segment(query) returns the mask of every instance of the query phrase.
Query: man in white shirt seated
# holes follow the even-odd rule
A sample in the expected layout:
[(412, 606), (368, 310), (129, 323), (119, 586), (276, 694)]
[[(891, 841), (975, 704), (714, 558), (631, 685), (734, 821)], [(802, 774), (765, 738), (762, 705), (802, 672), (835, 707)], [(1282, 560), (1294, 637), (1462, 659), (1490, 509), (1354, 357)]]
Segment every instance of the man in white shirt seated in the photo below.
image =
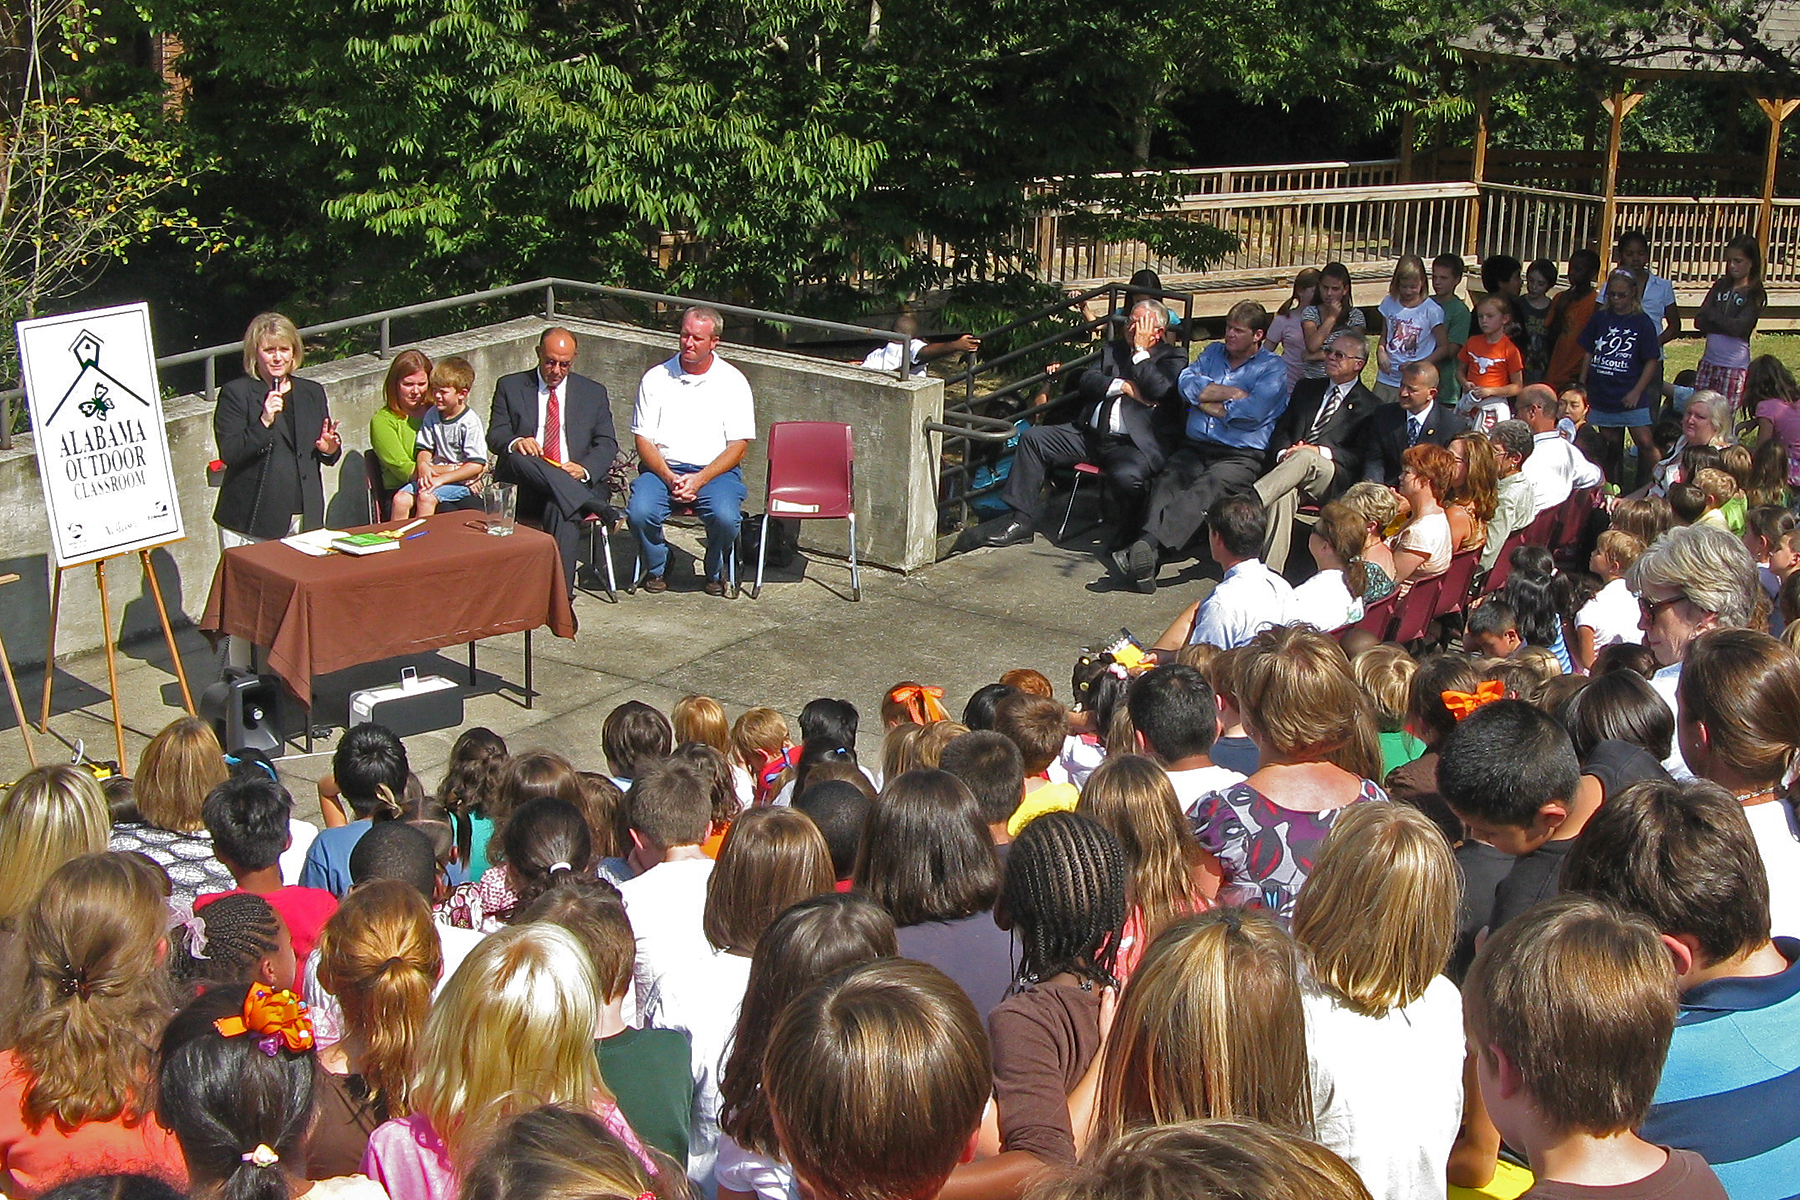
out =
[(1225, 571), (1223, 578), (1199, 607), (1188, 642), (1192, 644), (1210, 644), (1225, 650), (1245, 645), (1261, 630), (1290, 623), (1293, 589), (1281, 576), (1269, 570), (1258, 558), (1267, 537), (1267, 513), (1253, 493), (1231, 496), (1215, 505), (1208, 517), (1208, 538), (1212, 556)]
[(1525, 388), (1514, 401), (1515, 416), (1531, 428), (1534, 444), (1533, 451), (1521, 466), (1521, 472), (1531, 484), (1534, 495), (1534, 517), (1564, 502), (1574, 489), (1594, 487), (1603, 483), (1603, 472), (1556, 430), (1556, 395), (1548, 385), (1534, 384)]
[(646, 577), (643, 588), (652, 594), (666, 591), (667, 546), (662, 527), (674, 504), (691, 505), (706, 527), (705, 592), (723, 596), (728, 554), (734, 553), (746, 492), (740, 464), (756, 430), (751, 386), (739, 370), (716, 355), (724, 320), (715, 309), (696, 305), (682, 317), (679, 353), (645, 373), (639, 386), (632, 426), (642, 471), (633, 484), (627, 510), (628, 522), (640, 545)]
[(872, 351), (861, 360), (860, 366), (892, 375), (898, 371), (903, 360), (907, 363), (910, 378), (924, 378), (927, 374), (927, 362), (958, 353), (972, 354), (979, 350), (980, 340), (967, 333), (946, 341), (928, 342), (917, 336), (919, 329), (916, 316), (910, 312), (901, 314), (894, 323), (894, 331), (904, 336), (905, 342), (889, 342)]

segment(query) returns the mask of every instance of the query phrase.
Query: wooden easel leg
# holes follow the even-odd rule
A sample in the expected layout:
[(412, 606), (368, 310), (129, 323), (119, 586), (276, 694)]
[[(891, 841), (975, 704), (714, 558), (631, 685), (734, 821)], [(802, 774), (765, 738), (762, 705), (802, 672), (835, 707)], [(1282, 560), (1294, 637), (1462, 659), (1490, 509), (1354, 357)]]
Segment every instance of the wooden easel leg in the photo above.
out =
[(54, 573), (52, 601), (49, 615), (41, 710), (38, 728), (40, 733), (46, 733), (51, 709), (56, 637), (59, 620), (60, 604), (63, 576), (63, 568), (53, 567)]
[(103, 636), (105, 647), (119, 770), (123, 774), (128, 774), (128, 769), (119, 693), (116, 660), (116, 652), (105, 571), (105, 558), (95, 562), (96, 576), (102, 613)]
[(182, 661), (149, 550), (143, 548), (139, 553), (143, 572), (150, 585), (183, 699), (185, 711), (191, 716), (197, 715)]
[(13, 710), (19, 725), (20, 734), (24, 744), (30, 766), (34, 768), (39, 765), (30, 735), (29, 727), (22, 705), (15, 678), (3, 640), (0, 640), (0, 671), (4, 671), (4, 677)]

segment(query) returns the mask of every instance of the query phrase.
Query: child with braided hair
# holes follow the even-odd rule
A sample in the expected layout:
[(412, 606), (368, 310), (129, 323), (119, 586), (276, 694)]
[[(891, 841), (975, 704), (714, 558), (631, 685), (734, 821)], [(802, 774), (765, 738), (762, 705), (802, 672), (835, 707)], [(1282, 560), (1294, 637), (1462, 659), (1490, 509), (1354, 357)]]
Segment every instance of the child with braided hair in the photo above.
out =
[(177, 982), (195, 989), (207, 984), (232, 984), (259, 981), (274, 988), (297, 988), (297, 960), (291, 936), (279, 914), (262, 896), (240, 892), (222, 896), (203, 907), (188, 924), (184, 935), (177, 933), (171, 973)]
[(1000, 1194), (1049, 1164), (1072, 1167), (1078, 1150), (1069, 1099), (1100, 1052), (1102, 991), (1115, 986), (1114, 962), (1126, 913), (1126, 864), (1120, 842), (1102, 824), (1080, 813), (1057, 811), (1040, 816), (1027, 825), (1009, 852), (997, 918), (1012, 930), (1020, 952), (1013, 993), (993, 1010), (988, 1018), (1002, 1153), (956, 1170), (942, 1195), (948, 1198)]

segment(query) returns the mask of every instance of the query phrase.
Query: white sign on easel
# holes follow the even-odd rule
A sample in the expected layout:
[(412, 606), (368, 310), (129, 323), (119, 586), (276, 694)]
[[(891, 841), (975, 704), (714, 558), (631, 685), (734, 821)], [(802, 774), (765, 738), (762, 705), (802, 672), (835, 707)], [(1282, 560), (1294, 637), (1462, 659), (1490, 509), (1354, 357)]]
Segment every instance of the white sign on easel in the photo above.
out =
[(38, 464), (56, 566), (65, 568), (171, 542), (184, 536), (175, 479), (164, 420), (147, 304), (139, 303), (87, 312), (22, 321), (16, 324), (23, 379), (30, 409)]

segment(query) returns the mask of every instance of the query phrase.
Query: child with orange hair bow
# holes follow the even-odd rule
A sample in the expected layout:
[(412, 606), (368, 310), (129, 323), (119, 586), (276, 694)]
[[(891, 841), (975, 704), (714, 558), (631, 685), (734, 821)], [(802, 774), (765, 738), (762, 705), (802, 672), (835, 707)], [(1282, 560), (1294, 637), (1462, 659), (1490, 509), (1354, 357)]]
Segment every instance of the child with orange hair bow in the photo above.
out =
[(885, 729), (908, 723), (926, 725), (934, 721), (949, 719), (942, 703), (944, 689), (907, 680), (896, 685), (888, 691), (881, 704), (881, 716)]

